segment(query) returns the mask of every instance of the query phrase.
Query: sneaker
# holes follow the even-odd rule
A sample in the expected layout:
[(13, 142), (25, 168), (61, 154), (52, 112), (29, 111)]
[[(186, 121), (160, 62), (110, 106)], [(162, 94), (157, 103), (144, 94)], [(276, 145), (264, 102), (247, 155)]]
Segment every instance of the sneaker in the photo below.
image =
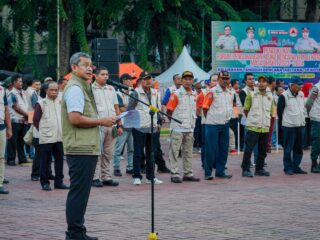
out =
[(4, 187), (0, 187), (0, 194), (9, 194), (9, 191)]
[(289, 171), (285, 171), (285, 175), (294, 175), (293, 171), (291, 170), (287, 170)]
[(255, 176), (270, 176), (270, 172), (269, 172), (264, 169), (260, 169), (262, 170), (256, 170), (255, 172)]
[[(164, 182), (156, 178), (153, 179), (155, 185), (156, 184), (161, 184)], [(151, 180), (146, 179), (146, 183), (148, 184), (151, 184)]]
[(200, 181), (200, 178), (197, 178), (193, 176), (184, 176), (183, 179), (183, 181), (198, 182)]
[(103, 180), (102, 183), (105, 187), (106, 186), (117, 187), (119, 184), (119, 182), (112, 179), (108, 179), (110, 180)]
[(236, 155), (237, 154), (237, 150), (236, 149), (232, 149), (231, 151), (230, 149), (230, 154), (232, 155)]
[(99, 188), (103, 187), (103, 186), (102, 182), (98, 179), (94, 179), (96, 180), (93, 180), (92, 185), (94, 187), (98, 187)]
[(141, 184), (141, 179), (139, 178), (134, 178), (133, 181), (133, 185), (141, 185), (142, 183)]
[(121, 170), (119, 169), (115, 169), (114, 172), (114, 176), (118, 176), (121, 177), (122, 175)]
[(170, 173), (171, 172), (170, 169), (169, 169), (165, 166), (163, 167), (158, 167), (157, 172), (160, 173)]
[(180, 177), (178, 176), (175, 176), (171, 177), (171, 182), (174, 183), (182, 183), (182, 181)]
[(244, 170), (242, 174), (243, 177), (253, 177), (254, 176), (252, 172), (249, 170)]
[(313, 165), (311, 168), (311, 172), (314, 173), (320, 173), (320, 167), (317, 165)]
[(124, 157), (122, 156), (120, 156), (120, 160), (124, 160)]
[(212, 176), (205, 176), (205, 178), (204, 179), (209, 181), (214, 179), (215, 178), (211, 175)]
[(308, 173), (300, 168), (297, 169), (293, 171), (295, 172), (293, 173), (298, 174), (306, 174)]

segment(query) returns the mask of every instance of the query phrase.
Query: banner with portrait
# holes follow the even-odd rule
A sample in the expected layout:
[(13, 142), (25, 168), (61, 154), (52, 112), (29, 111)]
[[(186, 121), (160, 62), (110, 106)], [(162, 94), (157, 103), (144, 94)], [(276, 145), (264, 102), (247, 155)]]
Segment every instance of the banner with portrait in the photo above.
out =
[(257, 75), (263, 75), (272, 76), (278, 79), (282, 79), (287, 83), (292, 76), (299, 76), (305, 81), (317, 82), (320, 77), (320, 70), (319, 66), (320, 60), (320, 23), (268, 22), (212, 22), (212, 64), (214, 73), (224, 69), (230, 72), (232, 78), (243, 79), (245, 72), (251, 72)]

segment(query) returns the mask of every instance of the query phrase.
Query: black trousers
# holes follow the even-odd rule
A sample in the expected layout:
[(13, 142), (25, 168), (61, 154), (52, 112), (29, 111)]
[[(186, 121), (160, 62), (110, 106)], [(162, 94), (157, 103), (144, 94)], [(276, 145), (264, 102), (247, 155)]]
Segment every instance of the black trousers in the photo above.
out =
[(28, 130), (28, 126), (22, 123), (12, 123), (12, 129), (13, 135), (7, 142), (7, 162), (15, 162), (16, 157), (16, 153), (17, 151), (18, 155), (19, 164), (22, 163), (26, 162), (26, 157), (24, 151), (24, 143), (25, 145), (23, 138)]
[(66, 206), (66, 215), (68, 228), (68, 232), (71, 238), (80, 238), (86, 231), (84, 224), (85, 220), (84, 217), (90, 193), (92, 183), (97, 162), (98, 156), (84, 155), (67, 155), (67, 161), (69, 169), (70, 181), (70, 189), (67, 197)]
[(40, 177), (40, 151), (39, 138), (33, 138), (33, 145), (35, 149), (35, 153), (34, 158), (32, 164), (32, 168), (31, 177)]
[(245, 146), (242, 164), (242, 166), (241, 166), (243, 170), (249, 170), (250, 168), (251, 160), (251, 156), (254, 148), (257, 143), (258, 145), (258, 156), (256, 164), (256, 170), (262, 170), (264, 166), (265, 159), (267, 155), (267, 144), (268, 140), (269, 132), (265, 133), (260, 133), (248, 130), (246, 134), (245, 141)]
[(64, 175), (63, 174), (63, 147), (62, 142), (55, 142), (57, 143), (40, 144), (40, 182), (42, 186), (45, 184), (49, 184), (50, 167), (52, 154), (53, 155), (55, 159), (54, 163), (55, 175), (54, 185), (59, 185), (62, 183)]
[(193, 133), (194, 138), (194, 142), (193, 147), (197, 148), (201, 148), (202, 144), (202, 140), (201, 142), (202, 136), (202, 132), (201, 117), (198, 116), (195, 123), (194, 134)]
[(157, 153), (157, 143), (158, 139), (155, 133), (154, 133), (152, 137), (151, 133), (144, 133), (139, 131), (135, 129), (132, 129), (132, 131), (134, 142), (134, 148), (133, 169), (134, 171), (133, 178), (138, 178), (142, 179), (141, 170), (141, 164), (142, 158), (144, 154), (144, 150), (145, 148), (146, 158), (146, 178), (150, 180), (152, 180), (154, 176), (153, 177), (154, 169), (154, 164), (152, 164), (151, 159), (151, 137), (152, 139), (152, 143), (154, 151), (153, 152), (155, 157)]

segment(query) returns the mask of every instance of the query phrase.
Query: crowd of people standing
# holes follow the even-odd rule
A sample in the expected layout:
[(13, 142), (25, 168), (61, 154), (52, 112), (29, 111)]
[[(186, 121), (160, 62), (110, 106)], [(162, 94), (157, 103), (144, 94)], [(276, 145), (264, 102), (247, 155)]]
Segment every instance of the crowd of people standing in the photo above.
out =
[[(0, 86), (0, 194), (10, 193), (2, 184), (9, 181), (4, 178), (5, 158), (8, 165), (16, 166), (16, 156), (20, 165), (28, 162), (27, 154), (32, 158), (31, 181), (40, 181), (42, 190), (51, 191), (50, 180), (54, 180), (54, 189), (69, 189), (66, 208), (68, 228), (65, 239), (96, 239), (86, 235), (84, 224), (84, 215), (91, 187), (116, 187), (120, 184), (112, 176), (122, 177), (120, 160), (126, 148), (126, 174), (131, 174), (133, 185), (141, 185), (144, 172), (146, 176), (145, 183), (163, 184), (162, 180), (155, 176), (155, 163), (159, 172), (171, 174), (171, 183), (198, 182), (202, 179), (193, 173), (192, 160), (195, 147), (200, 148), (204, 181), (210, 181), (216, 178), (229, 179), (233, 176), (227, 172), (228, 153), (234, 153), (237, 147), (244, 152), (241, 166), (243, 177), (270, 176), (265, 160), (275, 143), (283, 148), (283, 172), (288, 175), (308, 173), (300, 167), (304, 148), (311, 146), (311, 172), (320, 174), (320, 166), (318, 160), (320, 152), (320, 83), (315, 84), (305, 83), (297, 76), (293, 76), (286, 89), (283, 82), (270, 76), (255, 76), (251, 73), (246, 73), (242, 82), (246, 85), (240, 89), (241, 82), (237, 79), (230, 79), (230, 73), (223, 71), (214, 74), (203, 84), (194, 80), (193, 72), (187, 71), (173, 76), (173, 85), (166, 90), (163, 98), (151, 74), (144, 70), (137, 79), (126, 73), (120, 76), (120, 83), (131, 89), (135, 78), (135, 88), (133, 92), (126, 90), (116, 90), (113, 86), (106, 84), (108, 77), (108, 69), (104, 67), (93, 68), (90, 56), (80, 52), (74, 54), (70, 60), (71, 76), (69, 80), (61, 78), (58, 82), (46, 78), (42, 85), (40, 80), (34, 78), (27, 82), (27, 87), (24, 91), (22, 77), (18, 75), (11, 76), (6, 88)], [(169, 161), (164, 161), (160, 141), (160, 130), (165, 118), (156, 111), (153, 125), (154, 133), (151, 130), (150, 108), (137, 100), (141, 100), (167, 113), (170, 123), (170, 132)], [(122, 112), (136, 110), (140, 117), (139, 128), (128, 128), (118, 117)], [(63, 183), (64, 158), (69, 166), (70, 186)], [(179, 161), (182, 161), (183, 169), (179, 169)], [(50, 168), (54, 161), (54, 171)], [(172, 120), (177, 118), (180, 122)], [(254, 158), (250, 160), (253, 152)]]

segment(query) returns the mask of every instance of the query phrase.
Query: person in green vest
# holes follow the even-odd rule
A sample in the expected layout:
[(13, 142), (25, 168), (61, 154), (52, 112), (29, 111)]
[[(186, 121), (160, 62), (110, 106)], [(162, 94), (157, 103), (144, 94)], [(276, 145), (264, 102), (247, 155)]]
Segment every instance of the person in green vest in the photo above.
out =
[(115, 118), (99, 118), (91, 88), (87, 81), (91, 79), (93, 73), (91, 57), (85, 53), (79, 52), (72, 55), (70, 59), (70, 66), (72, 70), (72, 75), (63, 93), (61, 114), (62, 128), (62, 136), (64, 151), (66, 156), (69, 169), (70, 181), (70, 189), (67, 197), (66, 208), (66, 214), (68, 229), (66, 233), (66, 240), (83, 239), (90, 240), (94, 240), (99, 238), (87, 236), (84, 224), (84, 215), (86, 210), (98, 157), (101, 153), (101, 147), (100, 130), (99, 126), (105, 126), (109, 127), (115, 124)]

